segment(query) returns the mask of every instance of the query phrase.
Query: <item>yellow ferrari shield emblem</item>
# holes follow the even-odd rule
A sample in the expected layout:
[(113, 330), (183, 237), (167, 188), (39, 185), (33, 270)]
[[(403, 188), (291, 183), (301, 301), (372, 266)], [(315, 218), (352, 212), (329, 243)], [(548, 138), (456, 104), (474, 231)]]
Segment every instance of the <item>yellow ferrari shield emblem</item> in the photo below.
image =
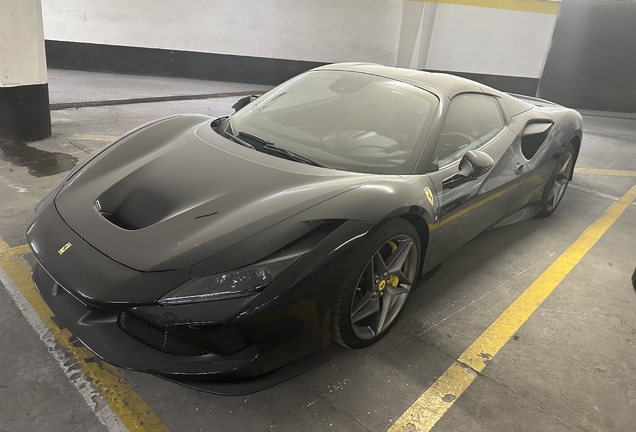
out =
[(431, 205), (434, 205), (434, 197), (432, 192), (430, 188), (426, 188), (424, 191), (426, 196), (428, 200)]
[(61, 255), (69, 249), (72, 245), (72, 243), (70, 242), (68, 242), (58, 250), (58, 254)]

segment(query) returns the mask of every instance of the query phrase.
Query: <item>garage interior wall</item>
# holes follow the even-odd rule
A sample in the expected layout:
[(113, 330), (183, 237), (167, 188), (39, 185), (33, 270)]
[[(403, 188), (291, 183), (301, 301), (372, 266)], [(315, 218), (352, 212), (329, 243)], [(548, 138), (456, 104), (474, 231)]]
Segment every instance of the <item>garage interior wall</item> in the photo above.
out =
[(564, 0), (554, 33), (554, 39), (550, 49), (539, 89), (540, 96), (568, 106), (584, 109), (629, 112), (636, 112), (636, 1), (593, 0)]
[(177, 3), (166, 0), (110, 0), (106, 2), (90, 2), (86, 0), (43, 0), (43, 7), (47, 57), (50, 67), (223, 80), (268, 84), (277, 84), (298, 73), (321, 64), (345, 61), (360, 61), (454, 73), (468, 77), (507, 91), (535, 94), (558, 12), (558, 3), (544, 0), (442, 0), (438, 1), (368, 0), (240, 0), (229, 2), (202, 0), (184, 0)]
[(524, 0), (491, 1), (487, 0), (465, 1), (405, 1), (404, 5), (397, 66), (453, 73), (487, 84), (501, 90), (531, 95), (535, 94), (550, 45), (559, 7), (559, 2)]

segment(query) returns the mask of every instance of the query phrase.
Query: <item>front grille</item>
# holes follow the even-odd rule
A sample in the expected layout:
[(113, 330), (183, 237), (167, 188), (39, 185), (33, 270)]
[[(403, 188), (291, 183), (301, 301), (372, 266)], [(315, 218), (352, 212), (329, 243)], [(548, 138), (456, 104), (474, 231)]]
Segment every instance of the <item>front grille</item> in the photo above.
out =
[(155, 324), (135, 314), (127, 312), (121, 312), (118, 317), (118, 326), (126, 333), (137, 340), (155, 349), (168, 354), (182, 356), (195, 356), (209, 354), (210, 352), (192, 345), (177, 338), (171, 335)]

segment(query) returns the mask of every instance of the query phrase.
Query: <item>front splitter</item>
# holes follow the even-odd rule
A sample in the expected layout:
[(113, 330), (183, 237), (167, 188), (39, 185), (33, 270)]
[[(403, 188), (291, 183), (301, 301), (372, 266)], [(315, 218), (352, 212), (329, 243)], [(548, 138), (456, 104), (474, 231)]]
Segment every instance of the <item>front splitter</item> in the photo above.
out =
[(207, 379), (203, 376), (155, 375), (158, 377), (174, 383), (188, 387), (197, 390), (219, 395), (228, 396), (240, 396), (254, 393), (276, 385), (295, 377), (312, 369), (328, 361), (332, 358), (327, 347), (266, 374), (260, 375), (253, 378), (240, 380), (216, 381)]

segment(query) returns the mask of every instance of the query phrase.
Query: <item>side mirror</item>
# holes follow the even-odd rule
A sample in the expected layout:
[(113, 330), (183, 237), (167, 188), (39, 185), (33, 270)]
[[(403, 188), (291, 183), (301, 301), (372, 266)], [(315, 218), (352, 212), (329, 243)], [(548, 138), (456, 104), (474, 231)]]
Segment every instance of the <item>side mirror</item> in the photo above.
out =
[(250, 103), (258, 98), (259, 96), (254, 95), (251, 95), (240, 98), (232, 107), (235, 111), (236, 112), (243, 108)]
[(453, 175), (442, 181), (442, 186), (452, 188), (476, 179), (489, 171), (494, 164), (493, 159), (487, 154), (483, 152), (475, 150), (476, 151), (469, 151), (464, 155), (459, 164), (459, 173)]

